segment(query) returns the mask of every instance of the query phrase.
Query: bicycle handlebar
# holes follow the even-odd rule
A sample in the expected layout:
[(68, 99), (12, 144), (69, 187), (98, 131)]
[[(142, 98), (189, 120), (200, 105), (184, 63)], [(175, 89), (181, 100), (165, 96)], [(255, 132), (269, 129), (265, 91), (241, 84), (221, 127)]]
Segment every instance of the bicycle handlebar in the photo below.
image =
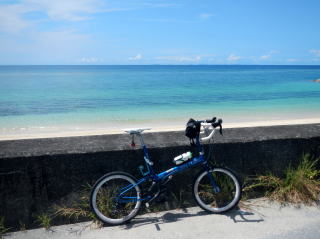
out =
[(213, 136), (215, 132), (215, 128), (219, 127), (220, 128), (219, 131), (222, 136), (222, 119), (218, 119), (217, 123), (216, 121), (216, 117), (215, 117), (211, 120), (197, 121), (202, 125), (200, 126), (204, 127), (205, 132), (208, 132), (210, 127), (212, 126), (213, 128), (211, 132), (207, 137), (201, 138), (202, 141), (206, 141), (210, 140)]
[(215, 123), (216, 119), (216, 117), (214, 117), (210, 120), (206, 120), (203, 122), (208, 123)]

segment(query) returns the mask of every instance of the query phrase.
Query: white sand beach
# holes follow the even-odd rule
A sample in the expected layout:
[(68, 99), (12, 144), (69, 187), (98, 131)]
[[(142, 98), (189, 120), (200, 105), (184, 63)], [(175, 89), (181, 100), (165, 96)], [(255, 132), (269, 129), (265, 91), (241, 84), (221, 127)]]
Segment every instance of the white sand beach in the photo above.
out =
[[(123, 129), (138, 128), (150, 128), (152, 129), (145, 132), (155, 132), (178, 131), (184, 130), (186, 122), (178, 121), (167, 124), (159, 121), (157, 122), (139, 123), (120, 125), (108, 125), (92, 126), (91, 128), (87, 126), (83, 127), (69, 127), (35, 128), (29, 128), (21, 129), (18, 131), (2, 132), (0, 136), (0, 141), (7, 140), (15, 140), (24, 139), (43, 138), (70, 137), (81, 136), (104, 135), (111, 134), (121, 134), (125, 133)], [(266, 121), (260, 120), (256, 120), (251, 122), (245, 121), (240, 120), (236, 122), (234, 121), (226, 121), (222, 124), (224, 128), (230, 128), (253, 127), (265, 126), (288, 125), (315, 124), (320, 123), (320, 118), (300, 118), (296, 119), (274, 119)]]

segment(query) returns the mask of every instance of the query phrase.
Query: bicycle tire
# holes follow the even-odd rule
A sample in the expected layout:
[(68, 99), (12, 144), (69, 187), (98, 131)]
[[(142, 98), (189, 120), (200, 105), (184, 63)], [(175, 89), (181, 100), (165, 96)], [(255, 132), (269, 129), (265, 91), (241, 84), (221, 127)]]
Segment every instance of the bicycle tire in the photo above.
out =
[[(240, 182), (237, 177), (230, 169), (224, 168), (215, 168), (208, 171), (206, 170), (201, 171), (195, 178), (193, 185), (193, 195), (195, 200), (200, 207), (205, 210), (212, 213), (221, 213), (226, 212), (232, 209), (237, 205), (241, 198), (242, 191)], [(208, 172), (212, 174), (216, 183), (219, 187), (221, 191), (219, 192), (215, 192), (208, 176)], [(227, 198), (229, 200), (226, 202)]]
[[(120, 218), (115, 218), (119, 212), (116, 212), (118, 205), (125, 208), (127, 207), (122, 205), (125, 203), (119, 202), (115, 199), (114, 193), (119, 193), (119, 189), (112, 186), (116, 179), (124, 182), (120, 187), (126, 186), (131, 184), (135, 185), (137, 180), (131, 175), (127, 173), (119, 171), (116, 171), (106, 174), (96, 181), (91, 191), (90, 198), (90, 206), (92, 210), (98, 219), (104, 223), (114, 225), (119, 225), (125, 223), (129, 221), (136, 216), (141, 206), (140, 196), (141, 192), (140, 187), (137, 185), (128, 191), (134, 195), (136, 194), (138, 201), (134, 202), (134, 206), (126, 216), (119, 215)], [(99, 200), (107, 200), (101, 202), (101, 205), (98, 204)], [(101, 195), (101, 199), (100, 198), (99, 191), (106, 195)], [(105, 185), (106, 189), (101, 187)]]

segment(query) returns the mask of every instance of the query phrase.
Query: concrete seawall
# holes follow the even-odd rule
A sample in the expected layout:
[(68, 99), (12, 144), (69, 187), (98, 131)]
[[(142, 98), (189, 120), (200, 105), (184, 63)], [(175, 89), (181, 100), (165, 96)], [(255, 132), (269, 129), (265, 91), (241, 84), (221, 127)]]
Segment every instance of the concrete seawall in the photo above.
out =
[[(129, 135), (110, 135), (21, 140), (7, 141), (0, 141), (0, 216), (4, 216), (7, 225), (18, 227), (19, 221), (32, 226), (35, 216), (70, 193), (77, 190), (87, 182), (91, 183), (107, 172), (115, 170), (126, 171), (139, 178), (138, 166), (143, 164), (142, 152), (137, 144), (137, 149), (132, 149), (130, 145), (131, 139)], [(320, 156), (320, 124), (310, 124), (308, 125), (299, 125), (225, 129), (223, 137), (216, 134), (214, 158), (217, 162), (228, 166), (242, 175), (250, 175), (268, 172), (279, 173), (290, 164), (296, 164), (303, 153), (309, 153)], [(182, 131), (174, 132), (144, 133), (144, 139), (149, 148), (151, 157), (159, 171), (173, 167), (172, 160), (175, 156), (190, 150), (189, 142)], [(190, 183), (197, 169), (176, 177), (183, 187)]]

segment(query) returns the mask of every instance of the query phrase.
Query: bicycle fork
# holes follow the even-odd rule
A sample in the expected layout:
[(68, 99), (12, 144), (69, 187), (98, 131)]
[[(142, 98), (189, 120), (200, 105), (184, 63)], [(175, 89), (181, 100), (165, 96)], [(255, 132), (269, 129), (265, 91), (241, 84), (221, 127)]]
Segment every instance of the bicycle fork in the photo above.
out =
[(207, 173), (207, 175), (211, 184), (213, 188), (213, 190), (215, 193), (219, 193), (221, 190), (217, 183), (216, 182), (216, 181), (210, 171), (210, 169), (206, 169)]

